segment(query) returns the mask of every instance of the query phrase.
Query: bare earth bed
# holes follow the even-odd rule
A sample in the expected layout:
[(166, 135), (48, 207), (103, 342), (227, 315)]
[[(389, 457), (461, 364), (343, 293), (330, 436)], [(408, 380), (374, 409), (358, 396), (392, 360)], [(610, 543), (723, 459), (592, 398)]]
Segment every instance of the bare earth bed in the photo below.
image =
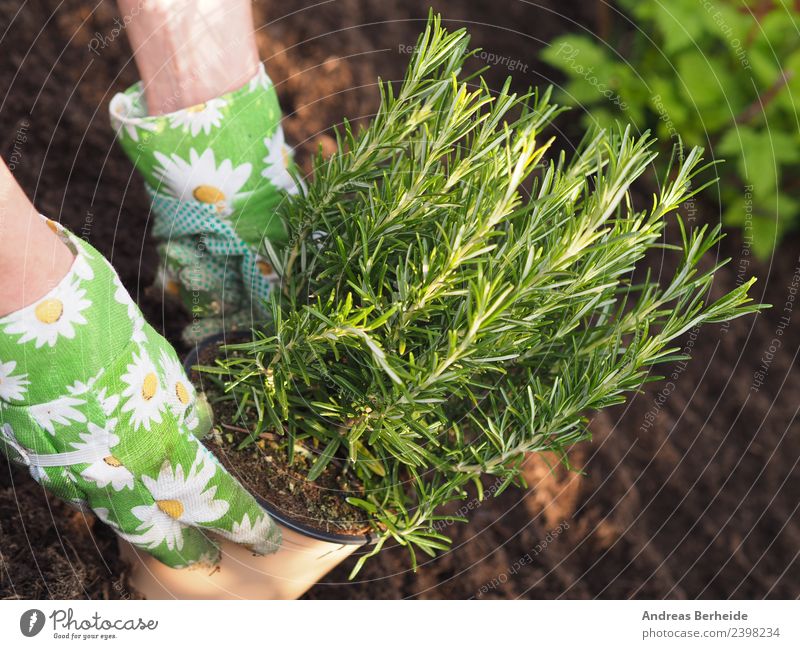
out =
[[(353, 558), (310, 591), (307, 598), (544, 598), (563, 597), (791, 598), (798, 597), (800, 532), (796, 486), (800, 481), (797, 406), (800, 401), (800, 371), (794, 362), (800, 345), (800, 328), (790, 325), (758, 391), (752, 382), (778, 326), (780, 307), (760, 317), (705, 330), (697, 339), (685, 338), (693, 359), (666, 390), (664, 382), (651, 384), (635, 401), (593, 419), (594, 440), (577, 451), (574, 460), (584, 474), (551, 473), (541, 457), (528, 461), (529, 491), (511, 490), (482, 504), (466, 501), (471, 523), (448, 528), (455, 541), (453, 549), (410, 573), (404, 549), (393, 546), (367, 565), (356, 582), (346, 582)], [(147, 235), (147, 198), (129, 163), (116, 146), (105, 114), (111, 96), (137, 79), (124, 36), (113, 38), (95, 56), (86, 47), (95, 34), (112, 34), (114, 4), (102, 3), (93, 14), (86, 2), (27, 4), (0, 43), (2, 150), (7, 159), (18, 142), (16, 173), (41, 210), (79, 232), (110, 258), (156, 328), (175, 341), (185, 316), (144, 293), (155, 271), (156, 253)], [(367, 118), (375, 106), (375, 77), (398, 78), (407, 57), (398, 49), (412, 44), (427, 12), (428, 2), (341, 0), (289, 15), (310, 4), (294, 1), (258, 4), (259, 43), (287, 114), (286, 133), (298, 145), (302, 162), (319, 143), (329, 151), (334, 143), (325, 129), (345, 116)], [(111, 531), (50, 498), (23, 471), (12, 471), (4, 461), (0, 470), (0, 597), (115, 598), (130, 596)], [(578, 2), (505, 2), (432, 2), (452, 23), (470, 26), (476, 46), (518, 62), (514, 76), (520, 86), (545, 83), (552, 73), (535, 56), (542, 42), (573, 26), (569, 19), (594, 28), (594, 11)], [(745, 274), (760, 276), (756, 300), (782, 306), (800, 257), (800, 239), (792, 234), (767, 265), (751, 263)], [(733, 285), (743, 257), (741, 237), (732, 231), (721, 252), (734, 261), (718, 278), (719, 289)], [(0, 0), (0, 26), (4, 31), (18, 10), (18, 2)], [(495, 65), (487, 75), (498, 85), (508, 69)], [(714, 221), (715, 211), (709, 206), (698, 218)], [(59, 8), (51, 18), (43, 4)]]

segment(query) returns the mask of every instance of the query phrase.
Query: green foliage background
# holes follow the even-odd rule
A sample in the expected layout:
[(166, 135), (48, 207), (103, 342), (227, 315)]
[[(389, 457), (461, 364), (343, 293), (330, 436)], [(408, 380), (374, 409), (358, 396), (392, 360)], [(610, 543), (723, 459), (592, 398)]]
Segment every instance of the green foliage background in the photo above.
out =
[(744, 228), (745, 239), (760, 257), (767, 258), (786, 230), (797, 226), (799, 209), (797, 173), (800, 156), (800, 123), (797, 110), (800, 99), (800, 7), (784, 0), (669, 0), (616, 0), (618, 11), (610, 10), (612, 26), (604, 40), (588, 33), (567, 35), (555, 40), (544, 52), (544, 60), (568, 75), (561, 100), (586, 108), (585, 122), (607, 126), (618, 121), (631, 122), (642, 130), (652, 129), (666, 145), (704, 146), (725, 163), (716, 168), (722, 179), (719, 193), (724, 222)]

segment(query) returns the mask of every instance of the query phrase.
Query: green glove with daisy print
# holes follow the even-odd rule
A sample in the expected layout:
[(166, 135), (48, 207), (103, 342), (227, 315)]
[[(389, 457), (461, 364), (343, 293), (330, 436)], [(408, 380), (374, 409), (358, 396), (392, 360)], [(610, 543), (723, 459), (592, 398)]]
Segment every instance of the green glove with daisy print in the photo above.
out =
[(193, 342), (214, 333), (248, 327), (266, 317), (265, 300), (278, 279), (269, 260), (269, 247), (285, 242), (285, 231), (276, 212), (279, 203), (300, 190), (292, 175), (291, 150), (286, 146), (276, 92), (262, 65), (257, 75), (244, 87), (196, 106), (165, 115), (148, 116), (141, 83), (113, 97), (109, 110), (122, 147), (143, 176), (151, 198), (154, 217), (153, 232), (162, 262), (155, 285), (167, 295), (177, 295), (194, 318), (183, 334), (186, 342)]
[(89, 244), (49, 221), (75, 255), (71, 269), (55, 288), (34, 303), (0, 319), (0, 448), (12, 459), (28, 466), (33, 477), (56, 495), (80, 507), (88, 507), (127, 540), (174, 568), (218, 561), (219, 550), (207, 532), (247, 545), (260, 554), (274, 551), (280, 546), (280, 530), (256, 501), (224, 468), (193, 434), (200, 429), (199, 407), (194, 391), (172, 347), (146, 323), (110, 264)]

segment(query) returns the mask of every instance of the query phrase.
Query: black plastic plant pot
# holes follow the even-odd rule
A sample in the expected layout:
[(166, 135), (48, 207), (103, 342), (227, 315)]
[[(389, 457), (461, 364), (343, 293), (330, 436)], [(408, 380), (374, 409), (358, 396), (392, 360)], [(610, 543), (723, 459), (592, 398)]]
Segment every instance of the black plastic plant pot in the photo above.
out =
[[(372, 544), (375, 540), (371, 535), (367, 534), (356, 535), (339, 533), (320, 530), (297, 520), (283, 512), (270, 502), (260, 495), (254, 494), (259, 503), (272, 517), (284, 527), (311, 538), (330, 543), (361, 546)], [(187, 374), (191, 377), (198, 374), (193, 368), (199, 364), (204, 352), (208, 347), (245, 342), (250, 340), (250, 333), (237, 331), (212, 335), (197, 343), (184, 358), (184, 368)], [(202, 373), (198, 382), (202, 384)]]
[[(121, 553), (130, 563), (130, 584), (147, 599), (295, 599), (299, 597), (358, 548), (375, 542), (371, 535), (351, 535), (321, 530), (288, 516), (265, 498), (254, 496), (281, 528), (282, 544), (276, 553), (264, 556), (255, 555), (244, 546), (216, 537), (222, 552), (221, 562), (212, 569), (177, 570), (166, 566), (124, 541), (120, 540)], [(197, 344), (183, 361), (188, 375), (195, 377), (202, 389), (202, 374), (193, 369), (204, 356), (203, 352), (208, 346), (249, 341), (249, 333), (237, 332), (212, 336)]]

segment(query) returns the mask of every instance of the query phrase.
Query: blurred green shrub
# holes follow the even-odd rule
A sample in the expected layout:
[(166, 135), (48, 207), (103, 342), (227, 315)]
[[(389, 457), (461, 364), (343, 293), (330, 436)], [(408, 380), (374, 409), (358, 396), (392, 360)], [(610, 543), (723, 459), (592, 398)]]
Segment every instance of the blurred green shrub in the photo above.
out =
[(745, 240), (759, 257), (767, 258), (785, 231), (798, 225), (800, 211), (798, 166), (800, 156), (800, 4), (778, 0), (674, 0), (666, 1), (617, 0), (617, 6), (625, 15), (609, 10), (611, 21), (604, 39), (576, 33), (555, 39), (544, 51), (544, 60), (565, 73), (568, 79), (561, 99), (586, 108), (585, 120), (605, 126), (624, 119), (684, 146), (704, 145), (717, 157), (727, 161), (716, 169), (721, 176), (720, 195), (725, 223), (743, 227)]

